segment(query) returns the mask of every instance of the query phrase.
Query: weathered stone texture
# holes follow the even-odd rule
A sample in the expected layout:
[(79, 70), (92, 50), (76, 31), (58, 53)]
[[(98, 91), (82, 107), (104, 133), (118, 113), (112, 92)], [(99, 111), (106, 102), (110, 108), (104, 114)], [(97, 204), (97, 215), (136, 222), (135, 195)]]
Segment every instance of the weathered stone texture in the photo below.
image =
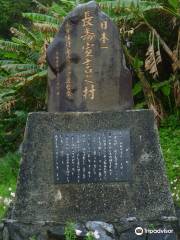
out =
[[(12, 211), (11, 218), (25, 222), (32, 221), (45, 221), (47, 220), (65, 223), (68, 219), (89, 221), (90, 220), (100, 220), (110, 222), (115, 222), (122, 217), (136, 217), (143, 220), (158, 218), (165, 216), (174, 216), (174, 207), (166, 177), (162, 155), (157, 136), (157, 130), (154, 121), (154, 116), (152, 112), (148, 110), (133, 111), (86, 113), (59, 113), (55, 114), (51, 113), (31, 113), (28, 118), (23, 147), (23, 152), (15, 205)], [(53, 131), (81, 131), (86, 130), (91, 131), (111, 129), (125, 129), (130, 128), (131, 140), (131, 147), (132, 177), (129, 182), (82, 184), (54, 184), (53, 161)]]

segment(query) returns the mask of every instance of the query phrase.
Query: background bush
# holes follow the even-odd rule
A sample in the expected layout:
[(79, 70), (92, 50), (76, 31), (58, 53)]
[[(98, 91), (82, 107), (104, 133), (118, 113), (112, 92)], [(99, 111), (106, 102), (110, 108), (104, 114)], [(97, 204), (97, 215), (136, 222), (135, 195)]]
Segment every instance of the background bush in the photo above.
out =
[[(0, 36), (7, 38), (11, 37), (10, 36), (10, 33), (9, 28), (13, 26), (15, 27), (19, 25), (19, 23), (24, 22), (24, 20), (22, 17), (22, 12), (30, 11), (36, 8), (36, 5), (30, 0), (15, 0), (17, 1), (11, 0), (0, 0), (1, 11), (0, 18)], [(52, 0), (40, 0), (41, 3), (46, 4), (52, 4)]]

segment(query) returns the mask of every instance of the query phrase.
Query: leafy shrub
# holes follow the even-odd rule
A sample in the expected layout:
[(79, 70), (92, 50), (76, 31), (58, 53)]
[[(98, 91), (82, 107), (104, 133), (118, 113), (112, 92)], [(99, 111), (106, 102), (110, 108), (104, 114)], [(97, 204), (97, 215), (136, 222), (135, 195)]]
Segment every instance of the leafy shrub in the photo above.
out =
[(77, 239), (75, 229), (75, 224), (72, 222), (67, 222), (65, 228), (65, 239), (68, 240), (76, 240)]

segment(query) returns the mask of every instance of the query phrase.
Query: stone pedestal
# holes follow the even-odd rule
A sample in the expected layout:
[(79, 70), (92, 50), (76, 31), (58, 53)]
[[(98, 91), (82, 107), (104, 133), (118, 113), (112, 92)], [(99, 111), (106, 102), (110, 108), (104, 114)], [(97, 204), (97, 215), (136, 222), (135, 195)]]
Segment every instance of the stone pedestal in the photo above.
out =
[[(63, 225), (69, 220), (76, 222), (85, 222), (91, 220), (95, 220), (113, 223), (117, 225), (124, 219), (132, 218), (137, 220), (146, 222), (157, 221), (164, 217), (175, 216), (174, 208), (166, 176), (162, 154), (158, 138), (158, 132), (155, 124), (153, 112), (149, 110), (130, 110), (128, 111), (116, 112), (52, 113), (41, 112), (29, 114), (26, 127), (22, 153), (22, 158), (15, 202), (9, 220), (32, 225), (38, 223), (58, 224)], [(54, 132), (59, 131), (63, 133), (80, 132), (86, 131), (90, 132), (94, 131), (121, 130), (127, 129), (130, 131), (130, 177), (128, 181), (110, 182), (84, 183), (55, 184), (54, 177), (54, 144), (53, 140), (54, 136)]]

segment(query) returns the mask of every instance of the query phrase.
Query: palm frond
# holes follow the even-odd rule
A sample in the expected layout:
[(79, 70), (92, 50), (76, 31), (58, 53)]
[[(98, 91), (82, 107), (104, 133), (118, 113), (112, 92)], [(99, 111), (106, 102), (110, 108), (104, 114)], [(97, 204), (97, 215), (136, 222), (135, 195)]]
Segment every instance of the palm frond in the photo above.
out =
[[(14, 60), (2, 59), (4, 60), (0, 60), (0, 65), (12, 64), (14, 63)], [(0, 67), (1, 67), (2, 66), (0, 66)]]
[(26, 26), (21, 25), (21, 28), (24, 34), (25, 34), (25, 38), (28, 40), (30, 40), (34, 42), (37, 42), (38, 40), (39, 35), (37, 38), (37, 33), (34, 33), (25, 27)]
[(1, 65), (0, 68), (4, 69), (4, 70), (12, 72), (26, 70), (33, 70), (37, 69), (37, 66), (34, 64), (4, 64), (6, 65)]
[(34, 4), (35, 3), (39, 10), (44, 12), (45, 13), (49, 13), (50, 12), (49, 8), (44, 5), (38, 1), (37, 0), (33, 0)]
[(55, 14), (59, 16), (64, 17), (68, 14), (67, 13), (59, 4), (53, 3), (52, 7), (51, 8), (51, 9)]
[(38, 13), (23, 13), (23, 17), (25, 17), (29, 19), (34, 23), (35, 22), (48, 23), (57, 24), (60, 22), (57, 19), (57, 18), (47, 15)]
[(27, 77), (27, 76), (35, 74), (37, 71), (37, 67), (36, 69), (32, 69), (19, 72), (13, 75), (15, 77)]
[(144, 12), (156, 9), (163, 9), (162, 4), (155, 1), (154, 2), (150, 1), (140, 1), (139, 6), (138, 6), (142, 12)]
[(33, 25), (35, 29), (44, 33), (56, 33), (58, 30), (58, 25), (56, 24), (42, 23), (40, 23), (36, 22), (38, 23), (33, 23)]
[(38, 39), (36, 35), (31, 31), (22, 25), (21, 24), (20, 29), (12, 28), (11, 27), (11, 31), (15, 37), (12, 37), (13, 42), (14, 42), (21, 45), (21, 44), (31, 48), (34, 42), (36, 42), (37, 44)]
[(47, 76), (47, 69), (45, 69), (27, 78), (27, 81), (31, 81), (35, 79), (42, 78)]
[(18, 29), (13, 27), (11, 27), (10, 30), (13, 35), (19, 38), (24, 38), (25, 36), (25, 34)]
[(132, 6), (136, 6), (135, 7), (139, 6), (139, 1), (141, 0), (119, 0), (107, 1), (101, 0), (103, 1), (99, 1), (99, 3), (100, 7), (109, 9), (116, 8), (124, 8), (128, 7), (128, 8)]
[(16, 92), (15, 90), (10, 88), (9, 90), (8, 88), (6, 89), (1, 93), (0, 94), (0, 102), (2, 102), (5, 97), (8, 97), (12, 95)]
[(13, 74), (7, 77), (2, 78), (2, 85), (5, 87), (11, 86), (12, 89), (17, 83), (21, 82), (25, 82), (26, 78), (21, 76), (15, 76), (15, 73), (13, 76)]
[(23, 46), (29, 47), (32, 43), (33, 42), (28, 42), (28, 43), (22, 39), (14, 37), (11, 38), (11, 39), (13, 42), (18, 44), (22, 46), (25, 45)]
[(16, 100), (14, 96), (12, 97), (6, 98), (6, 101), (4, 102), (0, 102), (0, 112), (6, 112), (10, 113), (12, 108), (15, 106)]
[(61, 18), (66, 16), (69, 12), (70, 11), (77, 5), (77, 1), (69, 0), (71, 1), (65, 0), (61, 0), (61, 4), (58, 4), (54, 2), (53, 3), (50, 9), (51, 9), (52, 12), (54, 16), (59, 18), (60, 16)]
[(12, 52), (16, 51), (15, 52), (19, 51), (23, 51), (25, 50), (24, 46), (21, 45), (13, 42), (11, 41), (0, 40), (0, 49), (4, 50), (5, 51)]
[(120, 19), (130, 20), (134, 18), (136, 19), (136, 18), (140, 17), (147, 11), (157, 9), (162, 9), (162, 5), (160, 3), (148, 1), (136, 0), (121, 0), (107, 1), (103, 0), (99, 2), (100, 7), (105, 10), (108, 11), (109, 14), (113, 16), (113, 20), (114, 18), (114, 14), (116, 14), (116, 20), (122, 20)]
[(13, 84), (21, 82), (21, 84), (25, 84), (24, 83), (28, 77), (37, 73), (38, 71), (38, 69), (32, 69), (30, 70), (26, 70), (18, 72), (14, 74), (10, 75), (7, 77), (2, 78), (1, 81), (2, 81), (4, 86), (12, 85), (13, 82)]

